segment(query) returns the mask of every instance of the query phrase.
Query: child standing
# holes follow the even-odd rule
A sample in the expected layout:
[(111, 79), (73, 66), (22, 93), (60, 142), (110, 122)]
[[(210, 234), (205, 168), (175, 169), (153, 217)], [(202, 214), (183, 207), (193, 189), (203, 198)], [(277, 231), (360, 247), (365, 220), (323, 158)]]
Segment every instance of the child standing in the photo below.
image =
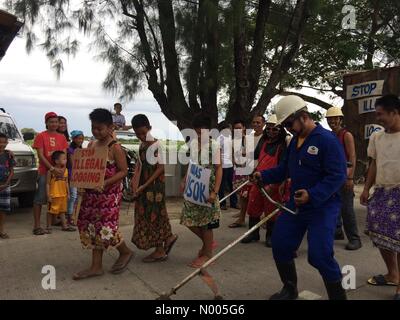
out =
[[(67, 150), (67, 158), (68, 180), (70, 181), (72, 174), (72, 157), (76, 149), (81, 148), (84, 140), (84, 135), (82, 131), (78, 130), (71, 131), (71, 137), (72, 141), (69, 146)], [(69, 188), (69, 196), (68, 205), (67, 220), (69, 225), (73, 225), (72, 218), (73, 213), (76, 208), (77, 200), (78, 196), (78, 192), (77, 188), (70, 187)]]
[(104, 250), (114, 247), (119, 251), (119, 257), (111, 269), (111, 273), (115, 274), (123, 272), (126, 268), (133, 256), (133, 252), (127, 247), (119, 231), (119, 212), (122, 196), (122, 180), (127, 174), (127, 163), (125, 153), (121, 147), (112, 137), (113, 125), (112, 115), (107, 109), (95, 109), (89, 116), (92, 123), (92, 133), (96, 140), (92, 141), (87, 148), (108, 148), (108, 158), (106, 167), (105, 178), (103, 187), (93, 190), (86, 190), (82, 202), (77, 223), (83, 248), (92, 249), (92, 261), (91, 266), (87, 269), (74, 274), (73, 279), (79, 280), (91, 277), (100, 276), (104, 274), (103, 270), (102, 259)]
[(16, 164), (13, 154), (9, 151), (5, 150), (8, 144), (8, 137), (4, 134), (0, 132), (0, 239), (7, 239), (9, 238), (8, 234), (4, 232), (4, 223), (6, 212), (11, 212), (11, 196), (10, 183), (14, 173), (13, 169)]
[[(193, 121), (193, 127), (197, 135), (197, 140), (192, 141), (190, 147), (192, 160), (194, 163), (211, 170), (209, 189), (210, 194), (208, 201), (213, 206), (207, 207), (192, 203), (186, 200), (184, 202), (181, 219), (181, 223), (187, 227), (202, 240), (203, 245), (197, 256), (188, 266), (195, 268), (199, 268), (212, 257), (213, 245), (213, 229), (219, 228), (220, 208), (218, 194), (222, 178), (222, 173), (221, 157), (218, 144), (210, 139), (211, 118), (203, 115), (197, 115)], [(184, 184), (186, 177), (182, 184), (181, 188), (184, 189)]]
[(62, 226), (62, 231), (66, 231), (71, 232), (77, 230), (69, 225), (68, 227), (66, 220), (65, 215), (67, 211), (67, 205), (69, 194), (68, 171), (66, 168), (67, 160), (66, 154), (62, 151), (54, 151), (51, 157), (55, 168), (59, 170), (63, 170), (63, 174), (61, 177), (49, 171), (47, 174), (47, 197), (49, 204), (48, 209), (47, 222), (47, 226), (46, 233), (50, 234), (53, 217), (54, 215), (60, 217)]
[[(155, 251), (141, 261), (148, 263), (157, 262), (166, 260), (170, 251), (178, 238), (178, 236), (172, 234), (165, 201), (165, 189), (164, 166), (158, 153), (158, 142), (150, 136), (151, 127), (148, 119), (144, 114), (140, 114), (133, 117), (131, 123), (137, 137), (141, 142), (139, 149), (139, 156), (142, 164), (138, 188), (132, 187), (137, 198), (135, 205), (135, 220), (132, 241), (139, 249), (147, 250), (155, 247)], [(148, 150), (150, 147), (156, 151), (150, 154), (157, 159), (156, 163), (147, 158)]]

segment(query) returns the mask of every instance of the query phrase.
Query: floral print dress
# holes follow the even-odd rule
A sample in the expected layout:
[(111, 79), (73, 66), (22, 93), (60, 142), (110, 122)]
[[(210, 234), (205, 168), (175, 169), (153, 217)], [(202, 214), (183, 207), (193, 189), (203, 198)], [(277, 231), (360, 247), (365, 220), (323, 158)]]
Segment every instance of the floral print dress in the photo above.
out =
[[(211, 207), (201, 206), (188, 201), (184, 199), (182, 213), (180, 223), (188, 227), (207, 227), (211, 229), (214, 226), (218, 226), (218, 222), (220, 218), (221, 213), (218, 194), (215, 201)], [(213, 151), (219, 148), (215, 141), (210, 141), (209, 145), (209, 149), (208, 158), (204, 159), (201, 155), (201, 150), (198, 151), (198, 158), (193, 162), (195, 162), (203, 167), (211, 170), (209, 190), (210, 192), (214, 189), (216, 178), (216, 168), (214, 164), (210, 163), (213, 158)], [(193, 148), (193, 143), (191, 147)], [(194, 148), (196, 151), (196, 146)]]
[[(119, 213), (122, 196), (122, 184), (119, 182), (110, 186), (101, 193), (91, 190), (86, 190), (81, 206), (77, 224), (80, 235), (81, 242), (84, 248), (93, 249), (106, 249), (118, 246), (123, 241), (119, 229)], [(119, 171), (114, 161), (108, 161), (105, 174), (105, 180), (115, 175)]]
[[(135, 204), (135, 210), (134, 225), (132, 241), (139, 249), (147, 250), (151, 248), (159, 247), (163, 246), (166, 240), (172, 236), (171, 227), (166, 207), (165, 196), (165, 176), (162, 174), (155, 179), (153, 183), (140, 194), (138, 199)], [(147, 150), (151, 146), (141, 143), (139, 150), (139, 156), (142, 163), (139, 186), (143, 185), (154, 173), (157, 169), (157, 164), (153, 164), (149, 163), (146, 157)], [(154, 155), (158, 157), (157, 150)]]

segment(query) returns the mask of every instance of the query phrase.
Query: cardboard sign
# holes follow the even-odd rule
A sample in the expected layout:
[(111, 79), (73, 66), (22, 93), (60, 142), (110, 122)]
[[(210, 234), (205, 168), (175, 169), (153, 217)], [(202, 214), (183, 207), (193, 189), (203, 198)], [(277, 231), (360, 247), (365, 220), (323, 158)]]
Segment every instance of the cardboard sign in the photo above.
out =
[(375, 103), (377, 99), (381, 97), (382, 96), (376, 96), (378, 97), (374, 97), (363, 99), (358, 100), (359, 115), (360, 114), (362, 114), (371, 112), (375, 112)]
[(380, 131), (385, 129), (381, 126), (376, 124), (368, 124), (365, 126), (364, 137), (365, 139), (369, 139), (371, 135), (375, 132)]
[(382, 95), (384, 80), (375, 80), (377, 81), (372, 81), (351, 85), (347, 86), (346, 91), (346, 98), (347, 100), (356, 99), (364, 97), (371, 96)]
[(93, 189), (104, 186), (104, 179), (108, 155), (108, 147), (103, 148), (76, 149), (72, 157), (72, 175), (70, 183), (72, 187), (88, 189)]
[(209, 195), (209, 187), (211, 172), (211, 170), (195, 164), (191, 162), (189, 165), (186, 179), (186, 183), (184, 193), (184, 199), (192, 203), (202, 206), (211, 207), (211, 204), (207, 202)]

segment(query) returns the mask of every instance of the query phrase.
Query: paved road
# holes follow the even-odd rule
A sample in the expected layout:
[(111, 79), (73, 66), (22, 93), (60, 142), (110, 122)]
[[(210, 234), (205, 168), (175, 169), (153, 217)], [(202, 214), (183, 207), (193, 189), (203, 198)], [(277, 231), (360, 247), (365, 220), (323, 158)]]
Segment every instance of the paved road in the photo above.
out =
[[(127, 271), (119, 275), (106, 274), (101, 278), (95, 278), (77, 282), (71, 279), (72, 273), (86, 267), (90, 261), (90, 251), (81, 249), (78, 233), (66, 233), (55, 229), (51, 235), (41, 236), (32, 236), (31, 231), (32, 218), (30, 209), (17, 209), (7, 220), (7, 231), (12, 238), (5, 241), (0, 241), (0, 299), (154, 299), (161, 293), (167, 291), (192, 271), (186, 264), (194, 258), (200, 245), (199, 240), (178, 223), (176, 214), (172, 214), (173, 231), (179, 235), (179, 239), (170, 255), (169, 260), (156, 264), (145, 264), (140, 261), (148, 252), (138, 250), (129, 242), (132, 231), (132, 209), (125, 206), (121, 212), (125, 216), (121, 230), (130, 247), (134, 249), (136, 254)], [(272, 258), (271, 249), (267, 248), (261, 242), (245, 245), (240, 243), (208, 270), (216, 280), (224, 299), (265, 299), (280, 288), (280, 283)], [(384, 273), (385, 269), (378, 252), (363, 233), (363, 248), (355, 252), (344, 251), (345, 241), (337, 241), (335, 249), (337, 258), (341, 266), (348, 265), (354, 266), (356, 271), (356, 289), (348, 292), (349, 299), (391, 299), (394, 293), (394, 288), (377, 288), (366, 285), (366, 280), (373, 274)], [(326, 294), (320, 275), (307, 263), (306, 246), (304, 241), (299, 251), (299, 257), (296, 261), (299, 275), (299, 288), (303, 299), (326, 299)], [(179, 299), (193, 299), (206, 300), (213, 299), (212, 293), (198, 276), (180, 290), (174, 298)], [(219, 245), (218, 251), (243, 233), (245, 229), (230, 229), (226, 226), (233, 221), (232, 216), (237, 210), (223, 211), (221, 226), (216, 232), (216, 239)], [(43, 290), (41, 283), (44, 276), (41, 272), (44, 265), (53, 265), (56, 271), (56, 290)], [(114, 249), (105, 253), (104, 264), (106, 271), (110, 268), (118, 254)], [(360, 230), (364, 230), (365, 209), (357, 205), (357, 213)], [(180, 203), (176, 199), (168, 203), (169, 209), (172, 213), (179, 212)]]

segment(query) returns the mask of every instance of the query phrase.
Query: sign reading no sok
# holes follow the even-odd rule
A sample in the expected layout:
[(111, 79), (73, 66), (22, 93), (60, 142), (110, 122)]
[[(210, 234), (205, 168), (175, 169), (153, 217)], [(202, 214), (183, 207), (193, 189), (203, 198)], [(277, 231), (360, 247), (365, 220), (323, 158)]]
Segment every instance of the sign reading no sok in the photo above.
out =
[(191, 162), (188, 168), (185, 188), (184, 193), (184, 199), (192, 203), (197, 204), (201, 206), (211, 207), (211, 204), (207, 201), (209, 197), (209, 187), (211, 172), (211, 170), (195, 164)]
[(93, 189), (104, 186), (104, 178), (106, 167), (107, 160), (108, 156), (108, 148), (104, 147), (104, 148), (76, 149), (72, 157), (72, 169), (71, 186), (76, 188)]

